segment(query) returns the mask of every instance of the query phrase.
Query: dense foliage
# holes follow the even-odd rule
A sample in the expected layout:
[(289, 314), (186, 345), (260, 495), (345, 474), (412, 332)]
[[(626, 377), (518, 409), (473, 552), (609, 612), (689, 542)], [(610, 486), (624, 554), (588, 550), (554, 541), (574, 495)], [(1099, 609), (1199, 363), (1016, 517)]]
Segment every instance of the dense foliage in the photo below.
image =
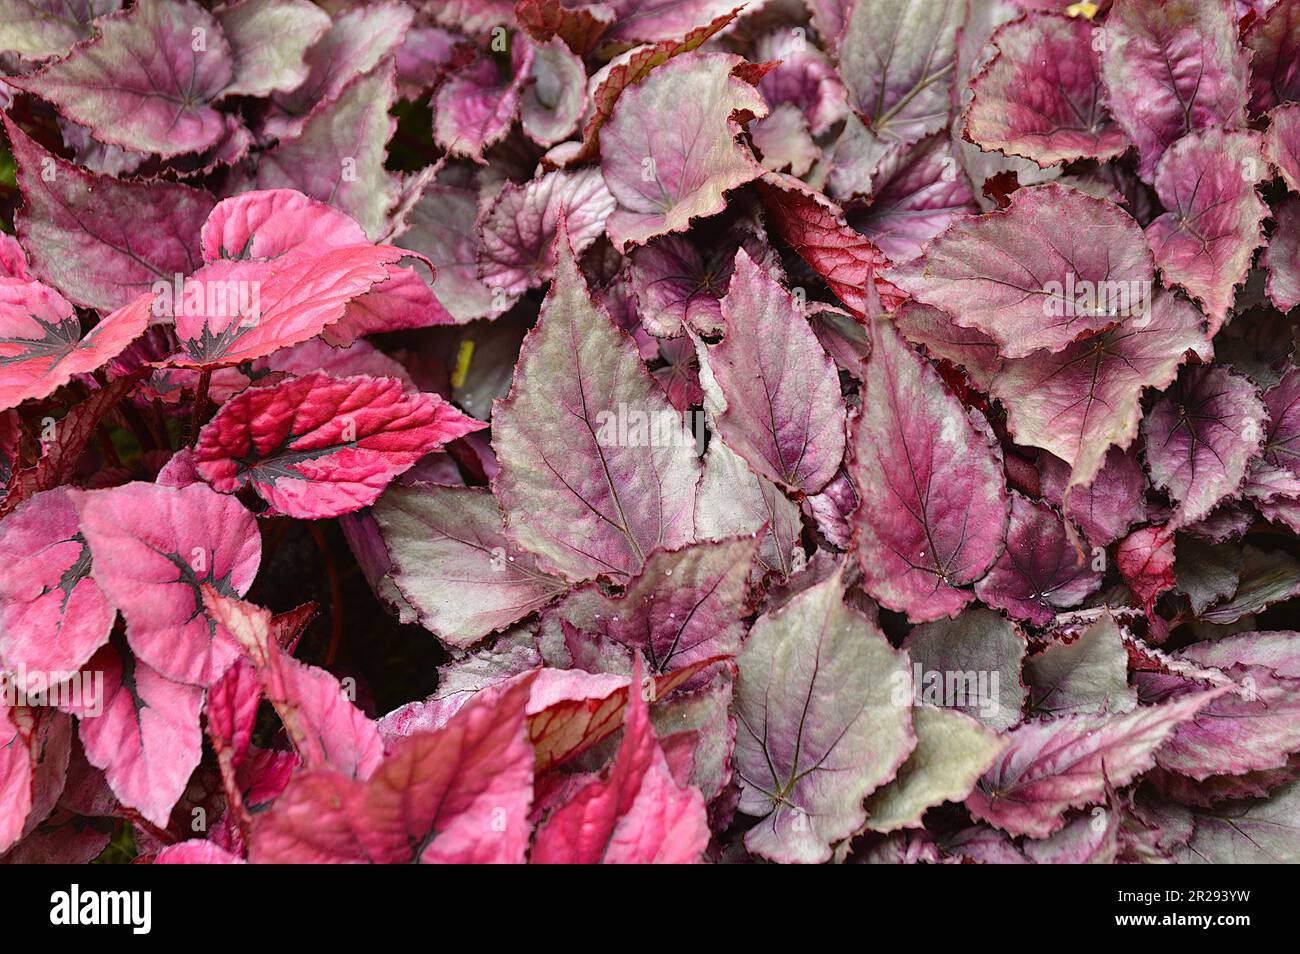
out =
[(1300, 460), (1300, 0), (432, 0), (355, 3), (348, 0), (0, 0), (0, 671), (0, 854), (9, 862), (869, 862), (1116, 863), (1300, 861)]

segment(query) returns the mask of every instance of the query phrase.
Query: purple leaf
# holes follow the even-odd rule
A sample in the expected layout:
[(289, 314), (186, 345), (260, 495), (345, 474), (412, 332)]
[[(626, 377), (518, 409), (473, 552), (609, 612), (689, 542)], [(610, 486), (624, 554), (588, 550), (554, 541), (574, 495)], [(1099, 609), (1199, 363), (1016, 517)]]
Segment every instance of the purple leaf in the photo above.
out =
[(1006, 406), (1010, 430), (1019, 444), (1045, 449), (1071, 466), (1070, 486), (1090, 484), (1104, 463), (1109, 447), (1126, 448), (1137, 434), (1142, 390), (1147, 387), (1164, 388), (1172, 381), (1189, 350), (1208, 360), (1212, 352), (1205, 333), (1203, 316), (1193, 306), (1167, 292), (1151, 301), (1149, 320), (1128, 320), (1111, 330), (1073, 344), (1058, 354), (1039, 353), (1007, 364), (993, 381), (992, 392)]
[(1102, 575), (1085, 552), (1075, 546), (1061, 517), (1049, 507), (1016, 493), (1012, 495), (1010, 524), (1007, 531), (1006, 548), (985, 577), (976, 584), (975, 593), (985, 604), (1005, 610), (1012, 618), (1026, 620), (1038, 626), (1049, 624), (1059, 610), (1075, 607), (1100, 586)]
[(495, 406), (492, 442), (502, 468), (493, 487), (509, 519), (509, 534), (522, 547), (536, 554), (540, 569), (578, 582), (602, 574), (634, 576), (652, 549), (678, 546), (692, 540), (694, 493), (699, 474), (693, 439), (642, 363), (635, 346), (592, 301), (563, 229), (559, 230), (556, 276), (536, 326), (524, 340), (510, 396)]
[(1274, 238), (1262, 257), (1262, 264), (1268, 269), (1267, 291), (1272, 302), (1281, 312), (1289, 311), (1300, 303), (1300, 197), (1290, 195), (1276, 212), (1277, 228)]
[(484, 489), (434, 486), (408, 487), (393, 486), (379, 501), (373, 511), (392, 562), (391, 580), (419, 615), (419, 622), (450, 646), (464, 648), (544, 607), (564, 591), (564, 582), (538, 570), (531, 554), (512, 546), (505, 535), (505, 519), (492, 495)]
[(172, 182), (133, 183), (90, 174), (46, 152), (5, 116), (4, 124), (18, 167), (18, 181), (26, 204), (16, 215), (16, 225), (34, 273), (58, 289), (74, 303), (106, 312), (125, 306), (161, 280), (171, 281), (176, 274), (190, 274), (201, 262), (198, 250), (199, 229), (216, 202), (208, 193)]
[(494, 292), (515, 299), (529, 288), (538, 286), (553, 277), (555, 240), (559, 220), (563, 216), (575, 255), (581, 255), (605, 230), (605, 223), (616, 205), (598, 169), (591, 168), (573, 172), (555, 171), (521, 185), (509, 182), (480, 216), (479, 278)]
[[(1069, 501), (1064, 510), (1065, 516), (1078, 526), (1093, 546), (1107, 546), (1125, 534), (1130, 527), (1146, 518), (1147, 510), (1145, 499), (1147, 480), (1135, 451), (1110, 448), (1103, 465), (1091, 483), (1086, 486), (1075, 486), (1069, 490)], [(1059, 509), (1064, 505), (1066, 492), (1070, 487), (1071, 467), (1053, 455), (1043, 452), (1039, 456), (1042, 497)]]
[(1177, 506), (1171, 524), (1179, 527), (1195, 523), (1206, 517), (1220, 501), (1238, 496), (1250, 460), (1259, 454), (1265, 435), (1267, 412), (1252, 382), (1222, 367), (1188, 369), (1178, 386), (1154, 405), (1143, 421), (1147, 463), (1155, 486), (1166, 491)]
[(1155, 188), (1167, 211), (1147, 226), (1145, 234), (1166, 284), (1178, 285), (1203, 304), (1211, 318), (1210, 337), (1219, 329), (1232, 305), (1235, 287), (1245, 280), (1254, 251), (1263, 241), (1262, 223), (1269, 210), (1254, 188), (1269, 175), (1256, 134), (1210, 130), (1184, 137), (1165, 152), (1156, 169)]
[(255, 175), (245, 182), (243, 189), (294, 189), (332, 205), (355, 219), (370, 237), (378, 239), (386, 229), (388, 213), (398, 202), (399, 185), (395, 175), (384, 168), (385, 146), (397, 124), (388, 112), (396, 97), (394, 74), (390, 60), (369, 74), (358, 76), (340, 90), (336, 98), (322, 104), (307, 117), (295, 139), (286, 139), (260, 156)]
[(717, 655), (735, 655), (746, 631), (742, 621), (745, 614), (746, 583), (758, 544), (756, 537), (748, 536), (713, 542), (701, 542), (676, 550), (661, 550), (651, 554), (641, 572), (628, 582), (619, 596), (610, 596), (594, 581), (575, 590), (553, 609), (554, 615), (582, 632), (613, 641), (644, 658), (651, 674), (665, 673)]
[[(1286, 104), (1273, 111), (1270, 115), (1271, 120), (1264, 142), (1265, 155), (1281, 173), (1290, 191), (1300, 193), (1300, 104)], [(1300, 15), (1296, 21), (1300, 25)]]
[(862, 799), (893, 778), (917, 743), (912, 727), (911, 684), (906, 654), (891, 647), (881, 632), (860, 613), (843, 602), (843, 569), (798, 595), (782, 608), (757, 619), (738, 662), (736, 768), (741, 788), (739, 811), (762, 819), (744, 835), (748, 851), (779, 862), (823, 862), (831, 858), (831, 846), (856, 832), (867, 818)]
[(779, 61), (779, 65), (760, 79), (758, 88), (773, 110), (784, 104), (796, 106), (806, 117), (810, 131), (818, 137), (848, 115), (847, 92), (837, 73), (823, 53), (794, 30), (778, 29), (764, 35), (756, 42), (751, 59), (755, 62)]
[(1178, 728), (1212, 700), (1227, 691), (1226, 687), (1188, 696), (1166, 704), (1140, 708), (1123, 715), (1071, 715), (1048, 722), (1028, 723), (1008, 733), (1009, 744), (964, 803), (973, 816), (1014, 835), (1044, 838), (1063, 827), (1065, 811), (1102, 801), (1107, 785), (1123, 786), (1153, 766), (1156, 751)]
[[(601, 133), (602, 173), (619, 206), (606, 223), (610, 239), (620, 250), (643, 243), (659, 235), (687, 230), (693, 218), (711, 216), (726, 208), (725, 192), (760, 176), (763, 170), (746, 148), (735, 141), (741, 128), (732, 115), (743, 110), (760, 119), (768, 110), (757, 90), (731, 73), (740, 60), (730, 55), (689, 53), (676, 57), (653, 71), (644, 81), (624, 91)], [(657, 117), (671, 116), (671, 122), (657, 124)]]
[(1261, 114), (1284, 102), (1300, 101), (1300, 8), (1294, 0), (1281, 0), (1271, 5), (1271, 9), (1254, 21), (1244, 38), (1245, 45), (1252, 52), (1250, 89), (1251, 95), (1251, 107), (1256, 114)]
[(957, 0), (882, 0), (878, 2), (853, 4), (839, 42), (840, 72), (848, 89), (850, 105), (876, 137), (912, 143), (945, 127), (949, 111), (957, 35), (966, 7)]
[(1187, 133), (1205, 128), (1243, 126), (1248, 95), (1249, 57), (1239, 44), (1230, 3), (1219, 0), (1116, 0), (1105, 22), (1102, 67), (1111, 113), (1138, 148), (1141, 176), (1149, 182), (1164, 151)]
[(1043, 167), (1080, 158), (1112, 159), (1128, 149), (1128, 139), (1110, 117), (1103, 94), (1100, 61), (1092, 25), (1087, 18), (1031, 14), (1024, 19), (1002, 26), (991, 39), (998, 51), (972, 83), (974, 97), (967, 108), (964, 133), (967, 138), (985, 149), (1030, 159)]
[(231, 83), (234, 76), (231, 49), (217, 20), (193, 0), (142, 0), (126, 13), (106, 17), (97, 23), (98, 37), (32, 76), (9, 79), (14, 86), (53, 102), (66, 117), (89, 128), (100, 142), (167, 157), (203, 151), (217, 144), (227, 131), (226, 119), (211, 105)]
[(923, 246), (965, 213), (976, 211), (977, 207), (965, 177), (961, 175), (947, 136), (937, 135), (924, 140), (911, 149), (893, 151), (878, 168), (869, 207), (849, 215), (849, 224), (869, 237), (891, 260), (902, 263), (921, 255)]
[(727, 337), (708, 351), (708, 362), (726, 403), (715, 419), (720, 436), (759, 474), (794, 491), (814, 493), (822, 489), (840, 467), (845, 447), (845, 412), (836, 369), (802, 315), (800, 306), (771, 274), (742, 250), (737, 251), (728, 293), (721, 303)]
[(263, 127), (264, 134), (282, 139), (292, 138), (302, 130), (303, 124), (317, 106), (334, 101), (345, 87), (357, 77), (372, 72), (385, 57), (398, 49), (412, 21), (413, 11), (403, 3), (383, 2), (341, 12), (323, 37), (308, 48), (305, 59), (309, 72), (304, 82), (273, 98), (277, 111), (269, 116)]
[(493, 57), (482, 55), (470, 66), (453, 74), (439, 89), (434, 100), (434, 137), (439, 145), (453, 155), (464, 156), (484, 163), (483, 150), (505, 138), (518, 115), (524, 83), (528, 79), (535, 48), (525, 42), (515, 46), (512, 56), (512, 72), (503, 72)]
[[(1120, 317), (1145, 316), (1151, 300), (1152, 266), (1150, 253), (1134, 220), (1113, 204), (1055, 184), (1017, 191), (1008, 211), (958, 220), (930, 244), (923, 256), (888, 273), (889, 279), (921, 301), (948, 312), (957, 325), (982, 331), (999, 343), (1002, 356), (1018, 359), (1040, 349), (1059, 352), (1081, 336), (1110, 326)], [(1070, 221), (1070, 229), (1061, 229), (1061, 221)]]
[(1009, 504), (1000, 466), (986, 436), (975, 429), (957, 400), (947, 392), (937, 372), (906, 345), (887, 322), (875, 324), (874, 346), (865, 373), (861, 416), (856, 420), (850, 471), (862, 501), (855, 515), (855, 541), (867, 592), (884, 605), (920, 622), (955, 615), (974, 595), (960, 588), (982, 577), (1002, 552), (1008, 521)]
[(211, 685), (234, 661), (238, 652), (230, 636), (204, 613), (200, 587), (208, 582), (227, 595), (243, 595), (251, 585), (261, 558), (261, 538), (254, 518), (234, 498), (223, 496), (200, 484), (177, 488), (135, 482), (110, 489), (76, 494), (81, 530), (91, 549), (94, 580), (122, 613), (127, 623), (127, 638), (136, 657), (167, 679), (202, 686)]

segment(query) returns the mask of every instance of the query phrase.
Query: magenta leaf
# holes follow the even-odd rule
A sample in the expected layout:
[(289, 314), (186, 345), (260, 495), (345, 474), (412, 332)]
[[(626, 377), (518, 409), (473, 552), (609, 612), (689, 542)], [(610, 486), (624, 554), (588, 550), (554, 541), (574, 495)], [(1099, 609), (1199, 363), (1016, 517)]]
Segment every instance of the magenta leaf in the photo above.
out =
[(513, 299), (528, 289), (542, 284), (553, 276), (555, 240), (559, 219), (564, 218), (575, 254), (581, 255), (605, 230), (605, 223), (616, 205), (598, 169), (587, 169), (574, 172), (555, 171), (521, 186), (509, 182), (480, 216), (481, 247), (478, 256), (480, 278), (488, 287)]
[(873, 305), (867, 290), (873, 286), (883, 307), (893, 308), (908, 297), (878, 275), (889, 261), (872, 242), (846, 225), (841, 209), (822, 195), (808, 188), (799, 180), (770, 173), (763, 178), (758, 188), (773, 226), (787, 244), (823, 278), (838, 297), (857, 317), (865, 317)]
[(35, 679), (48, 682), (74, 675), (108, 639), (117, 613), (91, 576), (90, 550), (79, 529), (76, 509), (66, 490), (61, 488), (38, 494), (21, 504), (0, 525), (0, 655), (19, 690), (36, 690)]
[(820, 135), (848, 114), (847, 91), (825, 54), (795, 30), (778, 30), (764, 35), (756, 42), (752, 58), (754, 62), (779, 61), (779, 65), (760, 79), (759, 89), (773, 110), (787, 104), (797, 107), (806, 118), (809, 129), (815, 135)]
[(437, 272), (432, 288), (438, 299), (457, 324), (481, 317), (494, 316), (506, 310), (512, 302), (509, 297), (490, 288), (478, 276), (478, 260), (481, 246), (476, 222), (479, 210), (477, 190), (432, 182), (425, 189), (421, 199), (411, 211), (408, 231), (398, 240), (402, 246), (420, 252), (433, 263)]
[(857, 831), (866, 819), (863, 798), (893, 778), (917, 743), (912, 727), (911, 682), (906, 654), (891, 647), (880, 631), (856, 610), (843, 603), (843, 568), (829, 577), (800, 593), (781, 609), (759, 617), (738, 660), (736, 769), (741, 788), (739, 811), (762, 819), (744, 836), (748, 851), (781, 862), (822, 862), (830, 859), (833, 845)]
[(1070, 715), (1052, 721), (1027, 724), (1008, 733), (1009, 744), (964, 803), (973, 816), (1012, 834), (1044, 839), (1065, 825), (1064, 812), (1103, 801), (1106, 785), (1122, 786), (1153, 766), (1157, 749), (1210, 701), (1228, 690), (1224, 688), (1192, 694), (1167, 704), (1138, 708), (1123, 715)]
[(102, 690), (92, 705), (97, 712), (80, 712), (80, 737), (89, 763), (104, 771), (109, 785), (120, 802), (138, 810), (149, 822), (164, 828), (201, 757), (202, 736), (199, 720), (203, 699), (203, 688), (171, 681), (137, 658), (107, 646), (88, 664), (88, 671), (103, 674)]
[(1222, 367), (1188, 369), (1179, 384), (1150, 410), (1143, 423), (1147, 462), (1154, 485), (1167, 491), (1177, 507), (1172, 525), (1185, 526), (1205, 518), (1220, 501), (1238, 496), (1250, 460), (1258, 455), (1265, 437), (1267, 412), (1252, 382)]
[(1145, 228), (1157, 264), (1167, 284), (1177, 284), (1204, 305), (1211, 319), (1211, 336), (1218, 330), (1232, 304), (1236, 286), (1245, 280), (1255, 250), (1263, 240), (1262, 224), (1269, 211), (1254, 187), (1269, 176), (1256, 137), (1251, 133), (1210, 130), (1183, 138), (1165, 152), (1155, 172), (1155, 187), (1167, 211)]
[(37, 757), (33, 749), (35, 722), (33, 710), (26, 707), (12, 707), (4, 700), (0, 700), (0, 796), (0, 851), (6, 851), (23, 837), (27, 819), (32, 807), (34, 778)]
[(391, 562), (391, 581), (418, 615), (420, 623), (449, 645), (463, 649), (547, 605), (565, 590), (563, 581), (540, 571), (531, 553), (512, 546), (505, 533), (505, 518), (491, 492), (478, 488), (429, 486), (393, 487), (384, 494), (373, 511)]
[(475, 697), (436, 732), (418, 732), (397, 741), (367, 781), (358, 781), (330, 769), (301, 772), (254, 828), (249, 858), (256, 863), (522, 863), (531, 837), (527, 816), (533, 797), (533, 755), (524, 724), (533, 677), (526, 676)]
[(334, 517), (372, 504), (394, 476), (452, 440), (485, 426), (462, 414), (435, 394), (406, 394), (399, 380), (364, 376), (337, 378), (317, 372), (270, 387), (248, 389), (227, 402), (200, 434), (195, 451), (196, 472), (214, 488), (229, 494), (249, 484), (280, 513), (302, 518)]
[[(658, 674), (722, 655), (734, 655), (740, 648), (744, 627), (746, 583), (759, 541), (751, 536), (712, 542), (702, 542), (675, 550), (659, 550), (650, 555), (640, 574), (630, 580), (618, 596), (608, 595), (598, 583), (589, 583), (575, 590), (550, 612), (588, 637), (614, 641), (644, 659), (650, 673)], [(604, 666), (613, 662), (606, 648), (600, 654)]]
[[(622, 743), (607, 776), (587, 784), (549, 816), (538, 832), (530, 859), (534, 864), (650, 863), (677, 864), (697, 862), (710, 838), (703, 796), (695, 787), (679, 785), (670, 772), (668, 762), (650, 721), (649, 706), (639, 691), (630, 694)], [(642, 684), (639, 662), (633, 672), (633, 684)]]
[(523, 87), (529, 75), (535, 49), (530, 43), (518, 42), (512, 53), (512, 70), (502, 70), (492, 56), (480, 55), (470, 66), (455, 73), (438, 90), (434, 103), (434, 135), (436, 142), (450, 153), (484, 162), (483, 151), (503, 139), (509, 131), (519, 113)]
[(1254, 22), (1244, 36), (1245, 45), (1252, 52), (1250, 80), (1251, 107), (1259, 115), (1282, 103), (1300, 101), (1300, 42), (1300, 10), (1294, 0), (1281, 0), (1275, 3)]
[(1119, 156), (1129, 147), (1128, 139), (1111, 118), (1106, 107), (1094, 27), (1087, 18), (1031, 14), (998, 29), (992, 40), (998, 51), (972, 82), (974, 96), (966, 111), (965, 136), (983, 148), (1033, 160), (1042, 167), (1079, 158), (1109, 159)]
[(635, 575), (653, 548), (678, 546), (692, 540), (694, 494), (700, 471), (692, 436), (644, 367), (634, 345), (592, 300), (561, 228), (555, 278), (537, 324), (524, 340), (510, 395), (494, 407), (493, 444), (502, 469), (492, 485), (509, 519), (508, 533), (517, 544), (537, 555), (538, 568), (578, 582), (604, 573), (620, 577)]
[(5, 129), (18, 166), (18, 180), (26, 204), (16, 216), (16, 225), (34, 273), (58, 289), (74, 303), (106, 312), (127, 305), (160, 281), (171, 281), (176, 274), (188, 274), (200, 264), (197, 239), (200, 227), (215, 203), (208, 193), (172, 182), (134, 183), (91, 174), (46, 152), (5, 116)]
[(1162, 388), (1171, 383), (1189, 351), (1207, 360), (1212, 353), (1205, 331), (1203, 316), (1193, 306), (1167, 292), (1151, 301), (1149, 319), (1126, 320), (1111, 330), (1074, 343), (1056, 355), (1040, 352), (1007, 364), (992, 382), (992, 393), (1001, 399), (1007, 410), (1009, 428), (1019, 444), (1045, 449), (1071, 466), (1070, 485), (1088, 485), (1101, 468), (1112, 444), (1125, 449), (1137, 434), (1142, 390), (1148, 387)]
[(221, 594), (211, 585), (203, 586), (204, 608), (239, 644), (259, 674), (265, 695), (277, 711), (306, 769), (330, 767), (349, 777), (367, 779), (383, 758), (383, 747), (377, 726), (356, 707), (339, 681), (325, 669), (304, 664), (285, 651), (274, 637), (271, 612)]
[(1142, 603), (1150, 617), (1155, 599), (1175, 585), (1175, 538), (1173, 530), (1165, 526), (1155, 525), (1137, 530), (1121, 541), (1116, 550), (1116, 563), (1123, 579)]
[(1089, 486), (1076, 486), (1069, 490), (1068, 505), (1064, 496), (1070, 485), (1071, 467), (1049, 453), (1041, 453), (1038, 460), (1043, 498), (1059, 509), (1064, 506), (1064, 514), (1082, 530), (1086, 538), (1095, 546), (1107, 546), (1125, 533), (1130, 527), (1144, 519), (1147, 513), (1145, 498), (1147, 479), (1135, 452), (1111, 448), (1100, 470)]
[(794, 490), (812, 494), (822, 489), (834, 475), (843, 459), (845, 442), (845, 412), (836, 369), (802, 314), (800, 305), (772, 274), (741, 249), (737, 252), (728, 292), (721, 305), (727, 333), (722, 343), (708, 350), (708, 364), (726, 402), (715, 419), (721, 437), (761, 476)]
[(1011, 502), (1011, 513), (1004, 551), (985, 577), (975, 585), (975, 594), (988, 605), (1005, 610), (1012, 618), (1025, 620), (1040, 626), (1050, 622), (1058, 611), (1076, 606), (1101, 585), (1102, 575), (1087, 554), (1075, 547), (1060, 516), (1049, 507), (1014, 493)]
[(14, 85), (54, 103), (67, 118), (90, 128), (98, 141), (165, 157), (203, 151), (217, 144), (227, 131), (225, 118), (211, 105), (233, 81), (234, 70), (230, 47), (217, 20), (193, 0), (142, 0), (129, 11), (99, 20), (97, 38), (30, 77), (11, 78)]
[(1190, 0), (1116, 0), (1105, 22), (1102, 67), (1109, 104), (1116, 121), (1138, 148), (1141, 175), (1149, 182), (1164, 151), (1188, 132), (1220, 126), (1237, 127), (1244, 125), (1249, 80), (1248, 55), (1239, 44), (1234, 19), (1227, 2)]
[(892, 151), (878, 168), (869, 207), (849, 215), (849, 224), (865, 234), (894, 262), (905, 262), (918, 257), (926, 243), (942, 232), (957, 218), (976, 209), (975, 201), (965, 177), (959, 174), (956, 157), (946, 136), (938, 135), (927, 138), (910, 149)]
[(839, 45), (841, 75), (848, 89), (850, 105), (876, 137), (913, 143), (945, 127), (952, 90), (957, 35), (966, 9), (958, 0), (886, 0), (882, 2), (854, 4), (847, 18)]
[[(890, 272), (888, 278), (921, 301), (947, 312), (956, 324), (981, 331), (996, 340), (1004, 357), (1020, 358), (1040, 349), (1059, 352), (1080, 336), (1106, 328), (1122, 317), (1145, 317), (1151, 305), (1152, 259), (1136, 223), (1114, 204), (1053, 184), (1017, 191), (1008, 210), (959, 220), (931, 243), (923, 256)], [(1068, 231), (1058, 227), (1062, 219), (1072, 223)]]
[(139, 659), (167, 679), (207, 687), (235, 661), (238, 651), (230, 636), (204, 612), (200, 586), (209, 582), (225, 595), (243, 596), (251, 584), (261, 558), (261, 542), (255, 519), (234, 498), (221, 495), (200, 484), (177, 488), (135, 482), (108, 490), (99, 490), (75, 495), (83, 535), (91, 547), (94, 580), (126, 618), (128, 642)]
[[(739, 60), (729, 55), (686, 53), (657, 68), (643, 82), (624, 91), (601, 133), (601, 170), (618, 206), (606, 223), (610, 239), (620, 250), (644, 243), (659, 235), (687, 230), (693, 219), (723, 212), (726, 192), (760, 176), (763, 170), (746, 147), (735, 142), (741, 128), (732, 116), (742, 110), (759, 119), (768, 113), (762, 98), (751, 85), (731, 74)], [(654, 116), (671, 115), (672, 122), (655, 129)]]
[(878, 601), (918, 622), (955, 615), (974, 595), (963, 587), (982, 577), (1002, 552), (1008, 525), (1009, 504), (1000, 466), (987, 437), (973, 426), (959, 402), (946, 390), (937, 372), (912, 350), (887, 323), (878, 322), (864, 381), (863, 412), (856, 422), (850, 471), (862, 501), (855, 515), (855, 546), (863, 569), (865, 589)]
[(128, 306), (107, 316), (83, 336), (80, 322), (70, 303), (44, 284), (0, 277), (0, 410), (16, 407), (26, 400), (46, 397), (77, 375), (95, 371), (120, 353), (145, 330), (148, 322), (148, 311)]
[(165, 847), (153, 858), (153, 864), (246, 864), (244, 860), (211, 841), (189, 840)]

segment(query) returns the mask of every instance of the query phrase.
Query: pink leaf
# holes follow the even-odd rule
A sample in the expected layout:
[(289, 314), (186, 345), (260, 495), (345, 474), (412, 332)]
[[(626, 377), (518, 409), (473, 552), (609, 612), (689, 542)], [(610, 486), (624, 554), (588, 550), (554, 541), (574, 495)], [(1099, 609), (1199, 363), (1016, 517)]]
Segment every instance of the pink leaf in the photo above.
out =
[[(687, 230), (693, 218), (715, 215), (726, 207), (725, 193), (763, 174), (748, 148), (734, 142), (741, 126), (731, 117), (740, 110), (758, 117), (767, 115), (767, 106), (754, 88), (731, 73), (740, 60), (730, 55), (687, 53), (654, 70), (645, 80), (623, 93), (601, 133), (602, 174), (618, 205), (606, 226), (612, 242), (622, 250), (660, 235)], [(671, 115), (670, 123), (654, 128), (654, 116)]]
[(888, 323), (877, 322), (864, 382), (863, 411), (855, 425), (850, 471), (862, 501), (854, 517), (856, 550), (863, 568), (865, 589), (878, 601), (918, 622), (955, 615), (974, 595), (960, 588), (982, 577), (1002, 552), (1008, 524), (1009, 503), (1000, 467), (986, 436), (976, 431), (959, 402), (947, 391), (936, 371), (907, 346)]
[(1173, 530), (1165, 526), (1149, 526), (1134, 532), (1119, 544), (1116, 551), (1116, 560), (1120, 573), (1143, 605), (1150, 617), (1156, 597), (1174, 586), (1175, 547)]
[(734, 272), (721, 308), (727, 326), (724, 342), (708, 350), (708, 362), (727, 404), (715, 418), (720, 436), (759, 474), (792, 490), (815, 494), (833, 478), (843, 458), (845, 442), (845, 413), (836, 366), (817, 340), (795, 300), (772, 275), (741, 249), (736, 254)]
[(276, 709), (307, 770), (330, 767), (348, 777), (367, 779), (382, 759), (383, 747), (376, 725), (352, 703), (339, 681), (326, 670), (300, 663), (279, 645), (272, 631), (272, 617), (269, 611), (220, 594), (214, 587), (204, 584), (203, 591), (205, 610), (237, 641), (258, 672), (266, 697)]
[(1116, 126), (1105, 107), (1095, 29), (1088, 19), (1033, 14), (999, 28), (992, 40), (998, 51), (971, 84), (974, 96), (966, 111), (965, 136), (985, 149), (1030, 159), (1042, 167), (1079, 158), (1109, 159), (1121, 155), (1130, 145), (1123, 131)]
[(235, 661), (238, 651), (230, 636), (204, 612), (200, 586), (208, 581), (224, 594), (243, 595), (251, 584), (261, 558), (261, 540), (255, 519), (233, 498), (217, 494), (201, 483), (179, 489), (136, 482), (111, 489), (75, 494), (82, 532), (91, 548), (94, 579), (126, 618), (128, 643), (141, 661), (168, 679), (203, 686), (211, 685)]
[(1142, 707), (1122, 715), (1070, 715), (1055, 720), (1025, 725), (1008, 733), (1009, 744), (964, 803), (973, 816), (1012, 834), (1044, 838), (1063, 827), (1065, 811), (1103, 801), (1107, 785), (1124, 786), (1154, 764), (1156, 750), (1186, 721), (1228, 688), (1222, 687), (1158, 706)]
[(73, 376), (94, 371), (116, 356), (144, 331), (148, 322), (148, 312), (130, 305), (109, 315), (83, 336), (80, 322), (69, 303), (53, 290), (37, 282), (0, 278), (0, 410), (18, 406), (25, 400), (43, 398), (68, 382)]
[(254, 828), (250, 857), (256, 863), (522, 863), (531, 836), (527, 816), (533, 798), (533, 754), (524, 728), (532, 676), (524, 676), (499, 689), (475, 697), (437, 732), (420, 732), (398, 740), (368, 781), (357, 781), (329, 769), (300, 773)]
[(20, 505), (0, 525), (0, 656), (17, 681), (19, 690), (33, 688), (32, 678), (61, 680), (77, 672), (108, 639), (117, 613), (91, 576), (90, 550), (79, 530), (77, 512), (67, 490), (60, 488), (36, 495)]
[[(584, 786), (572, 799), (554, 811), (540, 829), (531, 856), (533, 863), (556, 864), (622, 863), (626, 864), (689, 863), (697, 861), (710, 839), (703, 797), (698, 789), (676, 784), (649, 719), (649, 706), (639, 690), (630, 694), (623, 739), (608, 776)], [(639, 659), (633, 671), (632, 684), (642, 684)]]
[(80, 737), (90, 764), (103, 770), (113, 792), (122, 803), (137, 810), (154, 825), (166, 827), (172, 811), (200, 760), (202, 739), (199, 721), (204, 692), (200, 687), (171, 681), (138, 659), (106, 646), (88, 665), (87, 670), (103, 674), (102, 695), (94, 701), (99, 714), (80, 712)]

